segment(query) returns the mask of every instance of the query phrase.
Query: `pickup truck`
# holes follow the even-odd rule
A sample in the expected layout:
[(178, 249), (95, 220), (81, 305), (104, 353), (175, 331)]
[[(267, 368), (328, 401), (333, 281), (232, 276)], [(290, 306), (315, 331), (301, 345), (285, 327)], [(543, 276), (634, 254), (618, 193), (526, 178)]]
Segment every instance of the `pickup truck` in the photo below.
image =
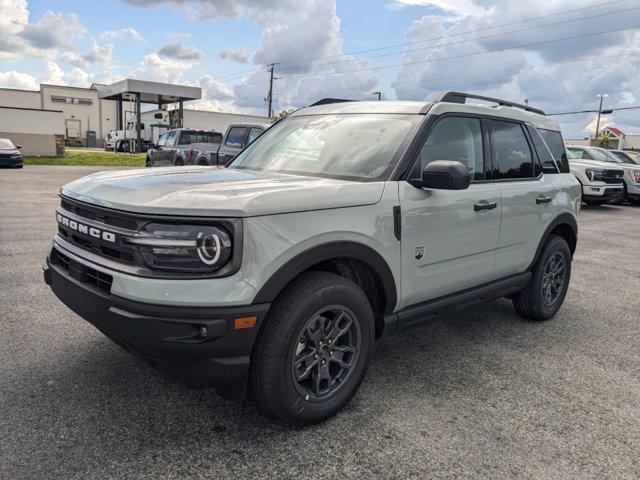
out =
[(201, 165), (216, 165), (217, 153), (223, 138), (222, 134), (216, 131), (198, 130), (183, 128), (170, 130), (162, 135), (155, 146), (147, 151), (146, 167), (160, 166)]
[(227, 165), (243, 149), (264, 131), (266, 127), (258, 125), (236, 124), (229, 126), (223, 142), (223, 136), (219, 132), (188, 129), (173, 129), (161, 136), (156, 146), (147, 152), (146, 167), (160, 166), (205, 165)]

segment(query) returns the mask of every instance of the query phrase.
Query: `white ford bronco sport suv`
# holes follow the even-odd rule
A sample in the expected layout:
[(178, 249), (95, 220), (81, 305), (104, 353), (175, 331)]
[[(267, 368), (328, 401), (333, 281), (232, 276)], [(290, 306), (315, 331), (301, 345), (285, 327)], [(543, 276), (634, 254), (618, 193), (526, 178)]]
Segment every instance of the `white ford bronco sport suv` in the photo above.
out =
[[(96, 173), (63, 186), (57, 215), (58, 228), (43, 276), (59, 299), (117, 343), (176, 380), (192, 386), (218, 386), (220, 394), (244, 392), (244, 384), (264, 411), (284, 421), (299, 424), (321, 421), (335, 414), (354, 396), (365, 375), (377, 339), (462, 306), (508, 296), (521, 316), (538, 321), (550, 319), (560, 308), (568, 288), (577, 238), (581, 188), (569, 169), (559, 125), (538, 110), (500, 100), (449, 92), (434, 102), (334, 102), (302, 109), (268, 129), (226, 168), (197, 166)], [(498, 103), (495, 107), (465, 104), (468, 97)]]

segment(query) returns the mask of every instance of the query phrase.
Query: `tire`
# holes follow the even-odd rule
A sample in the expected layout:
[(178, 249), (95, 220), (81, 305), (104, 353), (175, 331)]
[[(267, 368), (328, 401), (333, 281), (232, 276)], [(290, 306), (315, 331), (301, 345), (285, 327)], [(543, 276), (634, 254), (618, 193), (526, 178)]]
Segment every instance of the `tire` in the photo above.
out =
[(15, 165), (15, 168), (20, 169), (22, 169), (24, 165), (22, 164), (18, 164), (20, 165)]
[(203, 157), (203, 158), (198, 159), (197, 164), (197, 165), (202, 166), (209, 166), (210, 164), (207, 160), (207, 159)]
[(629, 198), (628, 196), (627, 201), (632, 205), (640, 205), (640, 198)]
[[(284, 422), (294, 424), (312, 424), (329, 418), (341, 410), (354, 396), (364, 377), (372, 355), (375, 337), (374, 316), (370, 303), (364, 293), (355, 283), (341, 276), (325, 272), (308, 272), (302, 274), (283, 291), (273, 304), (252, 353), (249, 380), (252, 395), (262, 412)], [(346, 335), (338, 335), (331, 348), (331, 329), (327, 331), (319, 327), (320, 320), (343, 326), (350, 325)], [(319, 371), (337, 373), (336, 378), (341, 375), (340, 380), (326, 379), (319, 375)], [(301, 380), (296, 380), (296, 372), (310, 372)], [(340, 364), (340, 360), (351, 366), (345, 371)], [(308, 358), (309, 364), (298, 359)], [(342, 311), (342, 315), (332, 310)]]
[(601, 206), (608, 202), (605, 201), (600, 201), (588, 200), (584, 200), (584, 203), (590, 206)]
[(152, 167), (153, 167), (153, 163), (150, 157), (148, 156), (146, 157), (145, 166), (149, 168)]
[[(553, 317), (562, 305), (567, 292), (571, 274), (571, 266), (572, 256), (568, 244), (562, 237), (555, 235), (550, 235), (543, 248), (539, 258), (532, 271), (532, 278), (528, 286), (521, 292), (512, 298), (514, 307), (519, 314), (525, 318), (536, 321), (544, 321)], [(555, 289), (556, 293), (555, 299), (550, 304), (545, 297), (543, 287), (548, 272), (548, 268), (552, 266), (552, 259), (557, 261), (560, 257), (564, 267), (564, 272), (561, 285)]]
[(184, 160), (183, 160), (179, 157), (175, 159), (173, 165), (176, 166), (184, 166), (185, 164)]

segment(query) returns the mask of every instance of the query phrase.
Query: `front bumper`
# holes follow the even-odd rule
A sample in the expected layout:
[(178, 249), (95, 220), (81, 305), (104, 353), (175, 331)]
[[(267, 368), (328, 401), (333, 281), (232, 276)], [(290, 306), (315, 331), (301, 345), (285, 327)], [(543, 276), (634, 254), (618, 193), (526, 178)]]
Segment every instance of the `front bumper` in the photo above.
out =
[(606, 201), (614, 199), (623, 193), (623, 185), (605, 186), (600, 186), (584, 185), (583, 188), (583, 198), (586, 200), (593, 200)]
[(627, 185), (627, 197), (629, 197), (633, 199), (640, 199), (640, 184), (630, 184), (632, 185)]
[[(49, 256), (44, 271), (44, 279), (59, 299), (72, 310), (93, 325), (119, 345), (148, 363), (172, 379), (191, 387), (198, 388), (229, 385), (248, 374), (251, 351), (256, 337), (270, 304), (260, 304), (241, 307), (178, 307), (148, 304), (125, 299), (111, 294), (100, 281), (92, 283), (92, 270), (79, 263), (60, 264)], [(255, 327), (243, 329), (234, 329), (234, 318), (258, 316)]]
[(0, 166), (11, 166), (22, 165), (23, 163), (23, 159), (20, 155), (20, 157), (0, 158)]

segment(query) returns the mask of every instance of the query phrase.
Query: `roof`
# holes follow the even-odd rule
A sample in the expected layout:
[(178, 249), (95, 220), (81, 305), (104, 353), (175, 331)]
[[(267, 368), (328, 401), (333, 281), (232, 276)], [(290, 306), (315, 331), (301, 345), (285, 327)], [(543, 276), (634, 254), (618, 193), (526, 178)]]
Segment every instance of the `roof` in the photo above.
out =
[(136, 94), (140, 94), (141, 102), (146, 103), (173, 102), (191, 100), (196, 100), (202, 98), (202, 91), (200, 87), (196, 87), (138, 80), (132, 79), (126, 79), (119, 82), (99, 88), (98, 95), (99, 99), (120, 100), (131, 100)]
[(411, 101), (344, 101), (346, 102), (328, 103), (300, 109), (292, 113), (290, 116), (316, 115), (329, 114), (382, 113), (394, 114), (419, 114), (430, 103)]
[(615, 127), (606, 127), (602, 130), (607, 130), (612, 134), (617, 137), (622, 138), (626, 136), (621, 130)]
[(374, 113), (399, 114), (429, 114), (438, 115), (451, 112), (476, 114), (528, 122), (539, 128), (560, 131), (559, 124), (551, 118), (537, 113), (503, 105), (492, 106), (477, 104), (450, 102), (385, 101), (351, 101), (349, 102), (333, 103), (299, 109), (289, 116), (296, 116), (337, 114), (370, 114)]

